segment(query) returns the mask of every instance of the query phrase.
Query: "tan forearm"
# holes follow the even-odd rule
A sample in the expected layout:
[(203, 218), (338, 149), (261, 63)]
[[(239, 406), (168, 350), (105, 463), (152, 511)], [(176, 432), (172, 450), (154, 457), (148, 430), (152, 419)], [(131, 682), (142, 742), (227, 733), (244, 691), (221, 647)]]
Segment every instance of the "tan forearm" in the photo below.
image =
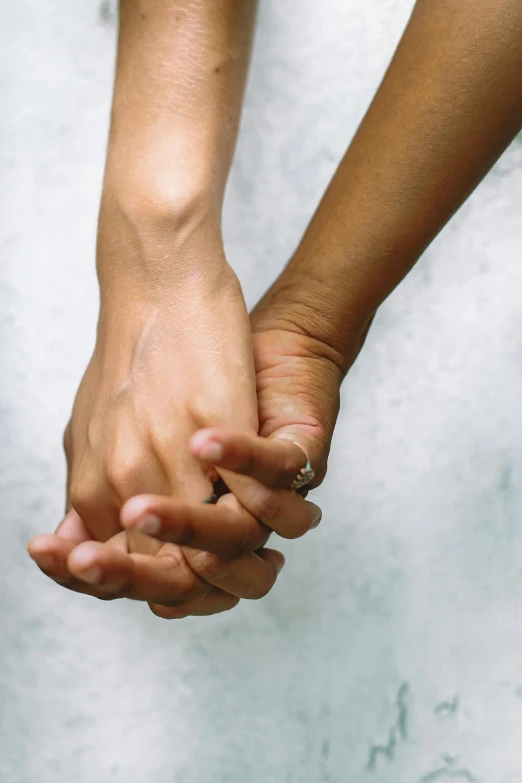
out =
[(223, 195), (235, 143), (257, 4), (252, 0), (120, 0), (119, 37), (111, 125), (99, 222), (97, 264), (103, 306), (117, 295), (127, 302), (168, 286), (183, 284), (211, 275), (211, 286), (221, 277), (224, 261), (220, 224)]
[(144, 0), (121, 0), (119, 41), (110, 137), (107, 162), (106, 187), (115, 187), (144, 200), (148, 198), (159, 206), (173, 207), (204, 195), (212, 198), (215, 208), (219, 211), (236, 138), (243, 90), (249, 57), (256, 5), (255, 0)]
[(522, 125), (522, 2), (512, 0), (419, 0), (386, 76), (333, 179), (295, 255), (271, 295), (271, 312), (277, 317), (279, 297), (281, 318), (293, 301), (291, 319), (310, 323), (320, 339), (326, 339), (348, 355), (351, 336), (363, 329), (379, 305), (410, 269), (429, 243), (475, 187)]

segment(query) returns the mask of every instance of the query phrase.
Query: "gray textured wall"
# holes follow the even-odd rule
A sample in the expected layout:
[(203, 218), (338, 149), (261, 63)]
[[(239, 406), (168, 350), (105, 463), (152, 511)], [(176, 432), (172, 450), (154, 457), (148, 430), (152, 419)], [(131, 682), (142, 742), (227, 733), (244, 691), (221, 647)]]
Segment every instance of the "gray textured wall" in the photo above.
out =
[[(0, 2), (1, 426), (0, 721), (0, 778), (3, 783), (149, 783), (218, 783), (414, 782), (454, 779), (500, 783), (522, 782), (522, 421), (522, 263), (522, 144), (516, 142), (382, 311), (345, 389), (328, 479), (318, 495), (326, 510), (321, 528), (301, 541), (282, 544), (289, 560), (276, 588), (266, 599), (214, 618), (166, 624), (130, 601), (108, 605), (66, 593), (44, 579), (23, 552), (29, 535), (52, 529), (61, 513), (64, 473), (60, 439), (74, 391), (92, 345), (97, 297), (93, 267), (94, 237), (109, 107), (115, 30), (112, 4), (83, 0)], [(412, 0), (264, 0), (241, 136), (229, 189), (225, 220), (228, 255), (238, 270), (250, 303), (275, 274), (293, 247), (381, 77), (411, 8)]]

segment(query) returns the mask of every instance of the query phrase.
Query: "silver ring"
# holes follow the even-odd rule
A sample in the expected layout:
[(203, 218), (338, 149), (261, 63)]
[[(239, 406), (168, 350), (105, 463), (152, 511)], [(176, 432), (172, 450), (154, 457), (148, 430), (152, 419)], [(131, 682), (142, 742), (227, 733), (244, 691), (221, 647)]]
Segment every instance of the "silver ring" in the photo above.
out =
[(306, 464), (303, 468), (301, 468), (296, 477), (292, 482), (289, 488), (296, 492), (311, 482), (315, 475), (313, 470), (308, 460)]

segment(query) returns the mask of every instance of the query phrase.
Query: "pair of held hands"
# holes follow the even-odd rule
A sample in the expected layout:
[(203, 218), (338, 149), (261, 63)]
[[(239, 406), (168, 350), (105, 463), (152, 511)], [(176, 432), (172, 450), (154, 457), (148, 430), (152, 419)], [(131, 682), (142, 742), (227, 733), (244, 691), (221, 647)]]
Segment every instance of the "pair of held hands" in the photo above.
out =
[[(79, 388), (64, 441), (68, 467), (67, 512), (53, 535), (38, 535), (29, 542), (28, 553), (47, 576), (68, 589), (104, 599), (126, 597), (147, 602), (154, 614), (166, 619), (212, 614), (234, 607), (241, 598), (262, 598), (272, 587), (285, 561), (281, 553), (265, 546), (272, 532), (286, 538), (297, 538), (320, 523), (321, 509), (288, 488), (308, 458), (316, 473), (311, 488), (322, 482), (339, 404), (339, 388), (344, 374), (332, 349), (299, 326), (275, 289), (266, 295), (249, 318), (237, 278), (224, 260), (217, 270), (174, 280), (143, 271), (124, 286), (100, 275), (102, 294), (96, 348)], [(214, 505), (203, 504), (220, 476), (230, 491)], [(289, 317), (275, 316), (274, 301)]]

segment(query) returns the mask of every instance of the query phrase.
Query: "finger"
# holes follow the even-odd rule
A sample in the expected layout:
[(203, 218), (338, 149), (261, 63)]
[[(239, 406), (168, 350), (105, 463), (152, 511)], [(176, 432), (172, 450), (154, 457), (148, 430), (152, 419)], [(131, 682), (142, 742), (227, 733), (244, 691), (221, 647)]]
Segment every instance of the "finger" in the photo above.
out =
[[(28, 544), (28, 553), (45, 575), (52, 579), (62, 586), (73, 591), (100, 597), (101, 593), (87, 583), (76, 578), (70, 571), (67, 564), (68, 558), (75, 549), (76, 544), (55, 534), (53, 535), (42, 535), (34, 537)], [(124, 552), (127, 550), (126, 533), (122, 532), (106, 543), (104, 547)]]
[(92, 489), (82, 488), (78, 481), (71, 484), (70, 500), (71, 506), (84, 522), (86, 527), (92, 533), (92, 537), (98, 541), (105, 543), (112, 537), (118, 534), (121, 529), (118, 522), (119, 508), (121, 504), (114, 491), (100, 479), (99, 484), (95, 486), (93, 481)]
[(196, 599), (178, 605), (174, 607), (169, 607), (159, 604), (149, 603), (150, 610), (157, 616), (163, 619), (182, 619), (189, 616), (206, 616), (227, 611), (235, 607), (239, 603), (240, 599), (222, 590), (215, 588), (212, 591)]
[(281, 553), (271, 549), (261, 549), (256, 553), (252, 553), (232, 561), (225, 561), (210, 553), (185, 548), (183, 551), (190, 567), (204, 581), (227, 592), (240, 598), (252, 599), (256, 600), (265, 596), (273, 586), (281, 569), (284, 565), (284, 557)]
[(235, 508), (231, 508), (229, 503), (220, 502), (216, 505), (192, 504), (164, 496), (142, 495), (131, 499), (121, 508), (120, 519), (122, 526), (128, 530), (137, 530), (161, 540), (211, 552), (224, 559), (234, 559), (248, 552), (252, 552), (265, 544), (269, 535), (268, 529), (237, 504)]
[(266, 437), (271, 442), (290, 442), (299, 445), (307, 456), (308, 461), (314, 472), (313, 479), (305, 486), (308, 490), (318, 487), (324, 479), (327, 471), (327, 461), (329, 448), (322, 432), (316, 426), (307, 424), (294, 424), (281, 427), (271, 431), (266, 422), (260, 432), (262, 437)]
[(300, 537), (313, 528), (317, 527), (321, 520), (322, 512), (319, 506), (305, 499), (299, 494), (287, 489), (279, 490), (269, 488), (251, 478), (233, 473), (229, 471), (223, 471), (223, 477), (232, 494), (226, 495), (218, 501), (218, 505), (231, 502), (229, 498), (234, 497), (238, 505), (243, 508), (262, 524), (282, 537), (291, 539)]
[(77, 579), (95, 589), (101, 594), (115, 598), (126, 597), (138, 600), (173, 605), (199, 596), (212, 589), (210, 585), (206, 585), (190, 568), (180, 548), (168, 544), (163, 546), (161, 552), (157, 555), (130, 554), (97, 542), (90, 542), (81, 545), (72, 551), (67, 560), (68, 569)]
[(54, 535), (39, 535), (30, 540), (27, 547), (27, 552), (45, 574), (59, 583), (63, 586), (72, 587), (75, 580), (67, 570), (66, 561), (69, 554), (76, 545), (93, 539), (83, 521), (72, 508), (65, 516), (58, 526)]
[(197, 432), (190, 441), (191, 452), (204, 461), (239, 474), (250, 476), (266, 486), (280, 489), (289, 487), (299, 472), (307, 463), (307, 457), (302, 448), (289, 438), (271, 439), (241, 432), (236, 432), (222, 428), (208, 428)]
[(65, 516), (58, 526), (55, 531), (55, 535), (63, 539), (67, 540), (76, 545), (93, 539), (83, 520), (73, 508)]
[(67, 563), (69, 571), (79, 579), (103, 594), (110, 594), (114, 597), (126, 597), (168, 607), (175, 607), (201, 597), (217, 587), (238, 598), (258, 599), (264, 597), (273, 586), (284, 563), (284, 556), (275, 550), (263, 549), (233, 561), (224, 561), (212, 554), (191, 549), (183, 549), (167, 544), (159, 555), (153, 556), (135, 554), (129, 555), (111, 550), (96, 541), (76, 548), (69, 557)]
[(72, 581), (71, 576), (67, 570), (66, 563), (67, 557), (74, 547), (73, 543), (56, 535), (39, 535), (31, 539), (26, 547), (29, 555), (41, 570), (52, 579), (61, 583), (65, 586), (67, 582)]
[(95, 596), (96, 591), (74, 577), (67, 568), (67, 559), (75, 545), (55, 535), (43, 536), (36, 536), (28, 545), (28, 552), (41, 571), (60, 586), (72, 591)]
[(32, 538), (27, 545), (27, 550), (30, 556), (42, 571), (48, 576), (61, 584), (68, 587), (74, 582), (74, 578), (69, 574), (66, 564), (67, 557), (75, 546), (92, 538), (83, 521), (74, 510), (70, 510), (58, 526), (54, 534), (39, 535)]

